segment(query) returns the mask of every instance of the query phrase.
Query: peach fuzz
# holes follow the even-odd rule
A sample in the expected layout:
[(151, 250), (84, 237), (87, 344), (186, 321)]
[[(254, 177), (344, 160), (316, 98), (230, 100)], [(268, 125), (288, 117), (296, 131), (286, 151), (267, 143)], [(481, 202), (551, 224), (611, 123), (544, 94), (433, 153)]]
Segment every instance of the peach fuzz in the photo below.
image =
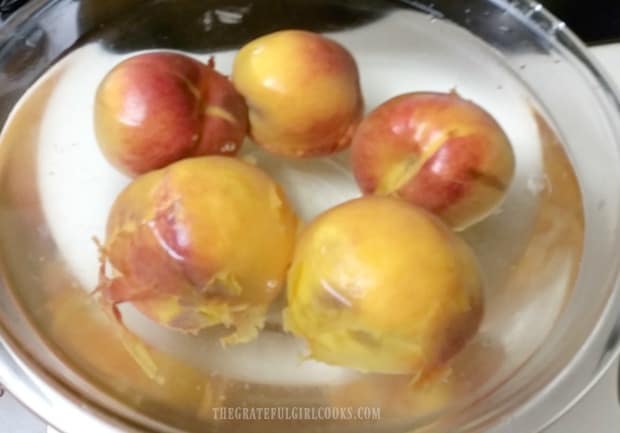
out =
[(183, 332), (194, 333), (206, 327), (219, 324), (235, 328), (235, 332), (223, 340), (228, 343), (244, 342), (254, 338), (263, 324), (266, 310), (282, 289), (294, 246), (297, 230), (297, 218), (282, 190), (269, 176), (256, 167), (233, 158), (212, 156), (186, 159), (161, 170), (151, 172), (138, 178), (119, 195), (109, 215), (106, 240), (102, 248), (103, 258), (115, 270), (110, 278), (103, 271), (98, 291), (104, 305), (114, 308), (119, 304), (129, 302), (157, 323)]
[(462, 229), (484, 218), (501, 202), (514, 174), (515, 161), (511, 143), (500, 126), (490, 114), (474, 103), (459, 96), (456, 92), (446, 93), (419, 92), (400, 95), (379, 106), (362, 121), (354, 137), (352, 147), (352, 166), (358, 183), (365, 194), (380, 194), (397, 196), (437, 214), (455, 229)]
[(370, 372), (393, 374), (409, 374), (416, 378), (432, 376), (443, 368), (477, 332), (483, 313), (482, 279), (477, 262), (470, 248), (435, 216), (402, 200), (389, 197), (369, 196), (345, 203), (322, 214), (303, 231), (297, 245), (287, 282), (288, 307), (284, 314), (286, 328), (306, 340), (312, 357), (323, 362)]
[(268, 151), (287, 157), (313, 157), (332, 154), (349, 146), (352, 133), (362, 115), (363, 105), (357, 65), (352, 55), (343, 46), (332, 40), (315, 33), (297, 30), (286, 30), (264, 36), (250, 42), (242, 48), (235, 59), (232, 78), (236, 87), (248, 102), (251, 135), (255, 142)]
[(131, 57), (123, 61), (108, 73), (97, 90), (95, 106), (95, 130), (98, 143), (103, 153), (112, 164), (128, 175), (134, 176), (163, 167), (185, 157), (217, 154), (234, 156), (244, 141), (248, 129), (247, 108), (243, 99), (234, 88), (230, 80), (216, 71), (212, 60), (206, 65), (185, 55), (169, 52), (150, 52)]

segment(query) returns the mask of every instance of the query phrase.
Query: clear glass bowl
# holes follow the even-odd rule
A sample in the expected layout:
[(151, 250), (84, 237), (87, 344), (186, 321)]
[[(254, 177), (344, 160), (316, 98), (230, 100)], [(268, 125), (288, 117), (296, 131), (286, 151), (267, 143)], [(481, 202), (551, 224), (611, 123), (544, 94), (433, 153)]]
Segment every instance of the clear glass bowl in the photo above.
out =
[[(620, 203), (619, 101), (607, 79), (570, 31), (535, 2), (490, 0), (466, 1), (228, 0), (88, 1), (32, 1), (0, 29), (0, 122), (5, 126), (0, 141), (0, 260), (4, 282), (0, 294), (0, 320), (3, 346), (0, 381), (48, 422), (67, 432), (106, 432), (303, 431), (538, 432), (563, 412), (603, 373), (618, 347), (618, 230)], [(326, 33), (346, 45), (359, 61), (367, 109), (392, 96), (411, 90), (455, 90), (487, 108), (505, 128), (516, 150), (517, 174), (504, 204), (487, 220), (462, 233), (478, 254), (487, 280), (487, 310), (480, 334), (454, 362), (452, 375), (434, 386), (412, 389), (406, 377), (362, 374), (313, 362), (299, 362), (300, 343), (273, 325), (254, 343), (225, 350), (214, 343), (218, 329), (190, 338), (162, 330), (129, 308), (123, 309), (130, 327), (152, 346), (164, 384), (149, 380), (130, 357), (88, 294), (96, 284), (97, 251), (90, 236), (102, 236), (109, 203), (127, 182), (104, 162), (94, 144), (91, 115), (94, 89), (104, 73), (124, 56), (146, 49), (180, 49), (202, 59), (214, 54), (219, 68), (228, 72), (235, 50), (253, 37), (282, 28), (302, 28)], [(326, 208), (358, 194), (348, 167), (348, 154), (297, 163), (284, 162), (247, 145), (244, 150), (284, 185), (305, 220)], [(368, 420), (217, 420), (215, 408), (287, 408), (291, 416), (297, 409), (350, 408)], [(380, 419), (375, 419), (366, 409), (380, 408)]]

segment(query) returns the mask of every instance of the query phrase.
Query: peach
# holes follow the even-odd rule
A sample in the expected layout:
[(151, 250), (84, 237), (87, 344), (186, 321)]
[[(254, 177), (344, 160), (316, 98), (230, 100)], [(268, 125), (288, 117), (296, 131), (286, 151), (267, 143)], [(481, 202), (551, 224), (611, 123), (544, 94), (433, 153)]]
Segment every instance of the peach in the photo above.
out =
[(379, 106), (362, 121), (353, 139), (352, 150), (352, 163), (355, 176), (363, 192), (367, 194), (381, 194), (397, 196), (435, 213), (455, 229), (462, 229), (484, 218), (501, 202), (513, 176), (515, 163), (512, 147), (505, 133), (493, 117), (478, 105), (462, 98), (456, 92), (446, 93), (419, 92), (400, 95)]
[(122, 62), (107, 74), (97, 90), (95, 108), (95, 128), (97, 140), (104, 154), (110, 162), (122, 171), (133, 176), (163, 167), (180, 159), (193, 156), (222, 154), (235, 155), (246, 136), (248, 127), (247, 106), (230, 81), (215, 70), (213, 59), (206, 65), (187, 56), (169, 52), (155, 52), (137, 55)]
[(128, 301), (157, 323), (188, 333), (194, 333), (206, 327), (220, 324), (235, 328), (236, 332), (223, 341), (230, 343), (244, 342), (253, 338), (261, 327), (268, 307), (281, 290), (291, 258), (297, 231), (297, 218), (282, 190), (269, 176), (256, 167), (236, 159), (220, 156), (211, 156), (186, 159), (138, 178), (119, 195), (109, 215), (105, 244), (102, 248), (104, 259), (112, 265), (115, 274), (109, 279), (103, 269), (99, 291), (103, 304), (114, 307)]
[(298, 242), (289, 274), (287, 290), (288, 304), (284, 317), (286, 328), (306, 340), (312, 357), (323, 362), (371, 372), (393, 374), (409, 374), (416, 378), (432, 376), (442, 369), (466, 344), (477, 331), (483, 312), (482, 282), (478, 265), (470, 248), (436, 217), (424, 210), (392, 197), (369, 196), (347, 202), (322, 214), (305, 229)]
[(351, 54), (340, 44), (318, 34), (299, 30), (286, 30), (263, 36), (242, 47), (235, 60), (232, 77), (233, 83), (248, 103), (251, 135), (255, 142), (268, 151), (288, 157), (313, 157), (331, 154), (349, 146), (352, 134), (362, 115), (363, 107), (357, 64)]

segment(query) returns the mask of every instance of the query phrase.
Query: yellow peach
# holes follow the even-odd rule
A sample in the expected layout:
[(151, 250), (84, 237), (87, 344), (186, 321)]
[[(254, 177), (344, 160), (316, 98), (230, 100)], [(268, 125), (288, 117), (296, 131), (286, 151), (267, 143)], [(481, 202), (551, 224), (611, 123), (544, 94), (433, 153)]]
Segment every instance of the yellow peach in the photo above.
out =
[(268, 151), (288, 157), (310, 157), (331, 154), (349, 146), (352, 133), (362, 115), (363, 106), (357, 65), (353, 57), (343, 46), (332, 40), (315, 33), (297, 30), (286, 30), (263, 36), (243, 46), (235, 59), (232, 80), (237, 89), (246, 99), (249, 109), (250, 133), (255, 142)]
[(459, 352), (477, 331), (483, 312), (482, 282), (478, 265), (470, 248), (433, 215), (400, 199), (376, 196), (369, 196), (345, 203), (322, 214), (305, 229), (298, 242), (289, 274), (287, 290), (288, 304), (284, 317), (287, 329), (306, 340), (312, 357), (324, 362), (370, 372), (411, 375), (418, 377), (434, 374)]
[(220, 324), (236, 328), (236, 332), (224, 341), (231, 343), (242, 342), (253, 338), (262, 326), (267, 308), (281, 290), (291, 258), (296, 235), (297, 219), (281, 188), (266, 174), (256, 167), (232, 158), (214, 156), (187, 159), (139, 177), (124, 190), (117, 199), (109, 216), (104, 254), (116, 273), (111, 279), (103, 275), (99, 290), (105, 303), (113, 306), (128, 301), (158, 323), (185, 332), (194, 333), (205, 327)]

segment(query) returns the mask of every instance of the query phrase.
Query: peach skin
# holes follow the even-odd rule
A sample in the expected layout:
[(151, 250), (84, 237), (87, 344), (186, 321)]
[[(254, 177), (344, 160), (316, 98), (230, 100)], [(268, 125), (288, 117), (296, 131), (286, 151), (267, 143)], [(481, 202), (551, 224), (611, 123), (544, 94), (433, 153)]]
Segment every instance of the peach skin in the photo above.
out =
[(220, 156), (211, 156), (186, 159), (139, 177), (118, 196), (109, 216), (105, 244), (102, 248), (103, 266), (108, 262), (116, 273), (107, 278), (103, 267), (98, 292), (104, 305), (114, 310), (117, 320), (122, 320), (115, 306), (128, 301), (158, 324), (193, 334), (206, 327), (219, 324), (235, 328), (235, 332), (224, 339), (224, 343), (240, 343), (254, 338), (262, 326), (267, 308), (282, 289), (294, 246), (297, 228), (297, 219), (281, 188), (266, 174), (256, 167), (236, 159)]
[(357, 65), (351, 54), (338, 43), (315, 33), (297, 30), (286, 30), (263, 36), (243, 46), (235, 59), (232, 80), (237, 89), (245, 97), (249, 107), (250, 133), (254, 141), (268, 151), (287, 157), (313, 157), (332, 154), (349, 146), (352, 134), (362, 115), (363, 105)]
[(393, 197), (368, 196), (345, 203), (326, 212), (313, 221), (302, 233), (297, 245), (287, 282), (288, 306), (284, 314), (285, 328), (306, 340), (312, 357), (324, 362), (369, 372), (412, 375), (417, 380), (437, 374), (465, 345), (477, 331), (483, 312), (482, 280), (478, 264), (470, 248), (440, 220), (423, 209)]
[(185, 55), (168, 52), (153, 52), (134, 56), (122, 62), (107, 74), (97, 90), (95, 108), (95, 130), (98, 143), (103, 153), (111, 163), (126, 174), (134, 176), (158, 169), (186, 157), (217, 154), (226, 155), (235, 155), (246, 136), (248, 127), (247, 106), (230, 81), (215, 70), (213, 59), (206, 65)]
[(352, 162), (354, 173), (360, 187), (365, 194), (394, 195), (435, 213), (455, 229), (463, 229), (483, 219), (501, 202), (514, 174), (515, 162), (512, 147), (504, 131), (491, 115), (474, 103), (460, 97), (456, 92), (446, 93), (419, 92), (400, 95), (379, 106), (362, 121), (353, 138), (352, 151)]

